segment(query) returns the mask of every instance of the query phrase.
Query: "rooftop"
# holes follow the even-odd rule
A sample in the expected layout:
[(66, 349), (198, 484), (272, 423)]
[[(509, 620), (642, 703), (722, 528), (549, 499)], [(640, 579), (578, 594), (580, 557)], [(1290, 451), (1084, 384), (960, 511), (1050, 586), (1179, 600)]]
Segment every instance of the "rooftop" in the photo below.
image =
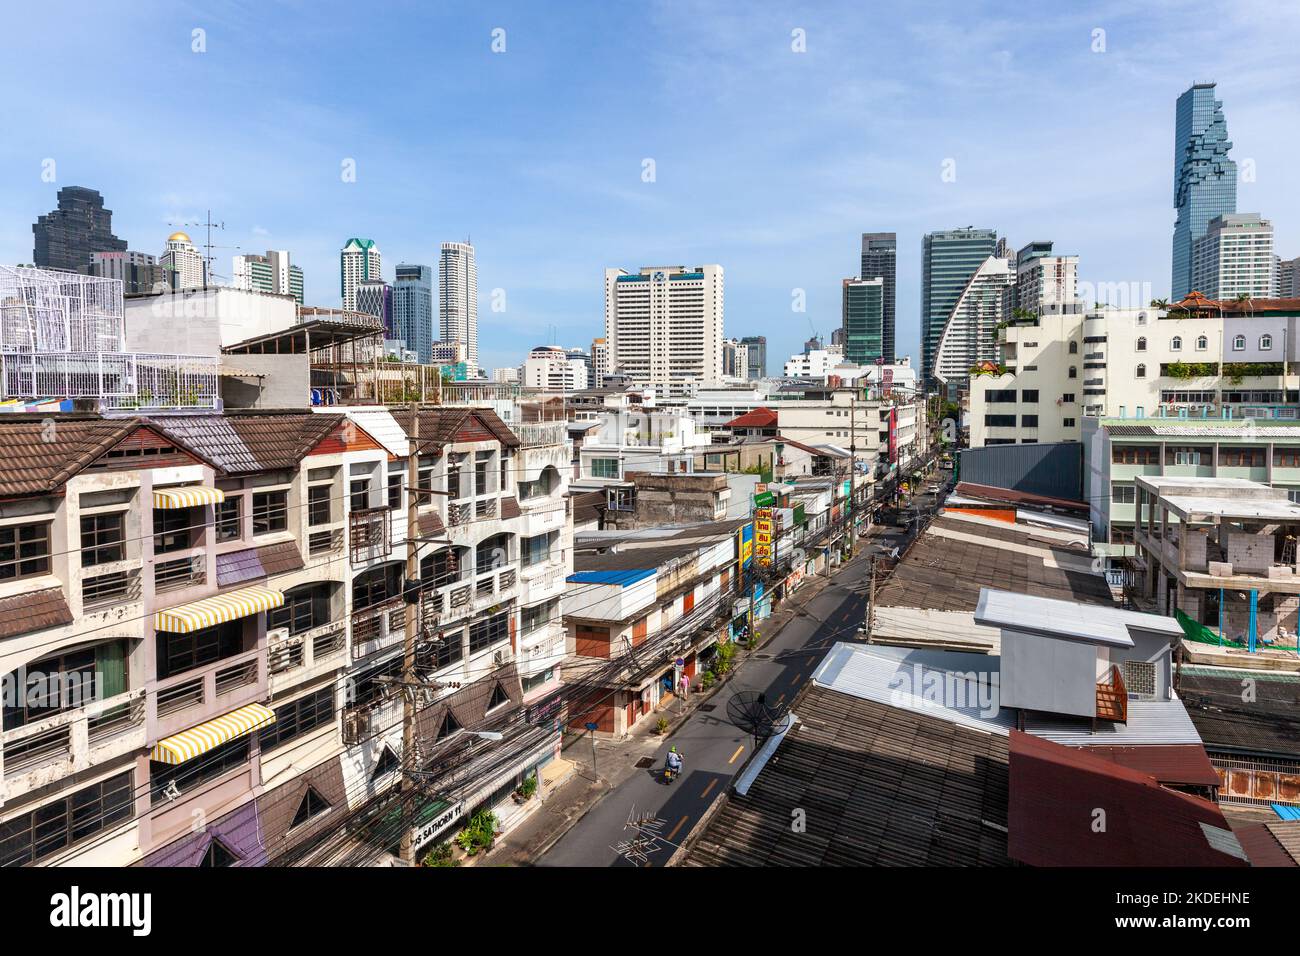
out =
[(1131, 647), (1135, 644), (1129, 633), (1130, 629), (1167, 634), (1171, 637), (1181, 637), (1184, 632), (1176, 620), (1171, 617), (1042, 597), (1035, 594), (1020, 594), (983, 587), (975, 614), (976, 623), (1051, 636), (1122, 647)]

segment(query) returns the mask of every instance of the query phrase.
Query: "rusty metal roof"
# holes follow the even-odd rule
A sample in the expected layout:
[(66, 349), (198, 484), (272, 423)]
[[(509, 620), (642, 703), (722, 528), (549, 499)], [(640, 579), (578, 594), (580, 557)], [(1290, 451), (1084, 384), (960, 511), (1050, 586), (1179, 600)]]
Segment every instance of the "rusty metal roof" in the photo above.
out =
[(239, 474), (293, 468), (338, 426), (344, 421), (345, 416), (338, 414), (293, 413), (183, 416), (153, 416), (149, 421), (174, 440), (210, 461), (224, 474)]

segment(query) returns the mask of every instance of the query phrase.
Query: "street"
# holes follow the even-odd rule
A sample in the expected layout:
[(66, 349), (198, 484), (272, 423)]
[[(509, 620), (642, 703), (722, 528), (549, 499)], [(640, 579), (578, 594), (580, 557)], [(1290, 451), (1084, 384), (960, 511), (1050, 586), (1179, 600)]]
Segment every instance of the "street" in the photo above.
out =
[[(537, 863), (543, 866), (663, 866), (681, 841), (751, 755), (756, 742), (743, 721), (734, 720), (735, 708), (761, 691), (769, 707), (783, 711), (803, 686), (832, 643), (859, 639), (858, 628), (864, 623), (872, 556), (883, 556), (906, 542), (909, 529), (877, 526), (869, 536), (861, 539), (856, 557), (833, 573), (828, 585), (792, 618), (777, 635), (741, 664), (733, 677), (654, 750), (654, 764), (626, 780), (585, 815)], [(645, 853), (645, 860), (633, 863), (615, 847), (638, 836), (637, 831), (626, 824), (632, 818), (653, 818), (659, 836)], [(666, 785), (661, 778), (668, 747), (676, 746), (686, 759), (680, 779)], [(919, 495), (922, 515), (934, 508), (934, 495)]]

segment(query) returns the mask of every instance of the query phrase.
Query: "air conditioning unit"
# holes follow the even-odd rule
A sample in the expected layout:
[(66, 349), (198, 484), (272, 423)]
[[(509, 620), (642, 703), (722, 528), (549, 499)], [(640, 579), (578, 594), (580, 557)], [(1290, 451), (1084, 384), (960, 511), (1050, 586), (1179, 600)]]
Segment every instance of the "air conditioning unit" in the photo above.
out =
[(268, 642), (274, 644), (288, 641), (289, 637), (289, 629), (286, 627), (282, 627), (268, 630), (267, 635)]
[(503, 648), (494, 652), (493, 657), (494, 663), (498, 665), (503, 665), (511, 662), (514, 658), (514, 653), (512, 648)]

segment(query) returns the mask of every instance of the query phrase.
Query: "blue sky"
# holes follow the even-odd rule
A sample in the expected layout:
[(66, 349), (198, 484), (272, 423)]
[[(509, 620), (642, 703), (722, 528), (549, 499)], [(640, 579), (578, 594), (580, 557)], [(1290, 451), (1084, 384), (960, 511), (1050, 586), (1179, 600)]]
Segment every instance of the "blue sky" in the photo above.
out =
[[(53, 207), (58, 185), (86, 185), (101, 190), (129, 247), (158, 254), (174, 223), (201, 219), (208, 208), (227, 226), (218, 243), (254, 252), (287, 247), (304, 268), (309, 303), (338, 303), (338, 249), (349, 235), (376, 239), (389, 277), (398, 261), (435, 263), (439, 242), (472, 236), (479, 263), (480, 359), (486, 367), (517, 364), (528, 347), (548, 341), (585, 346), (602, 331), (603, 268), (717, 262), (726, 268), (726, 334), (766, 334), (772, 371), (815, 330), (826, 336), (839, 324), (839, 279), (857, 273), (861, 231), (892, 230), (899, 234), (898, 337), (900, 351), (917, 354), (920, 238), (925, 231), (967, 225), (995, 228), (1017, 245), (1041, 237), (1080, 257), (1081, 279), (1097, 283), (1148, 283), (1157, 297), (1169, 291), (1174, 100), (1192, 81), (1217, 80), (1237, 161), (1253, 160), (1254, 181), (1238, 184), (1238, 207), (1273, 219), (1280, 255), (1300, 255), (1300, 174), (1297, 170), (1300, 6), (1260, 2), (1054, 5), (897, 3), (331, 3), (43, 3), (10, 10), (0, 76), (5, 81), (7, 134), (0, 138), (0, 262), (31, 261), (33, 219)], [(806, 290), (807, 312), (791, 311), (794, 289)], [(206, 30), (206, 53), (191, 52), (195, 28)], [(356, 182), (342, 182), (343, 160), (356, 160)], [(505, 312), (490, 310), (493, 289), (505, 290)], [(41, 181), (45, 159), (55, 159), (56, 183)], [(495, 28), (505, 30), (505, 53), (490, 49)], [(228, 275), (231, 250), (219, 250), (217, 272)], [(791, 50), (795, 29), (805, 31), (806, 53)], [(641, 181), (646, 158), (655, 160), (655, 182)], [(955, 160), (955, 181), (940, 175)]]

